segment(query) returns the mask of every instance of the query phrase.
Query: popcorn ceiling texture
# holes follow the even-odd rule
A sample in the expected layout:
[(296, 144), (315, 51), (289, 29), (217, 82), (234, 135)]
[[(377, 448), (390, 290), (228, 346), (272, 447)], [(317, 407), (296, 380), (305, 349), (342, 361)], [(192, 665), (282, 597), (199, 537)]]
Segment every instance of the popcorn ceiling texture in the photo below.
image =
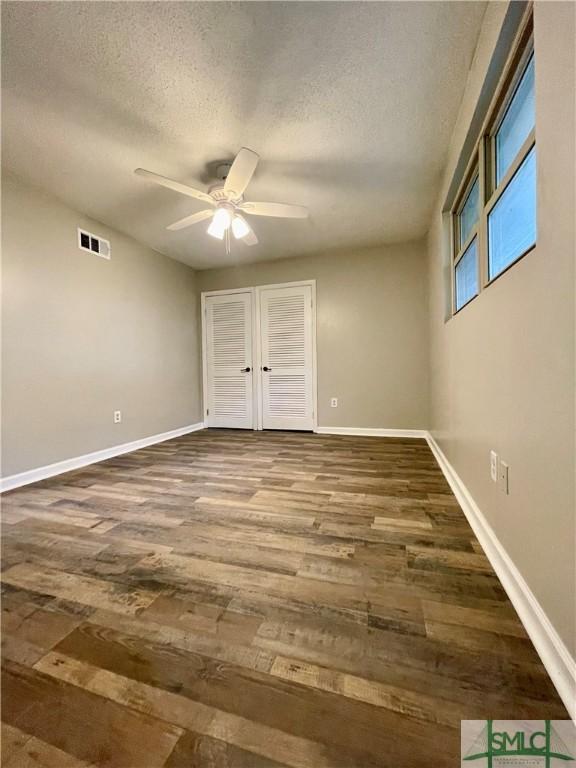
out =
[[(65, 203), (161, 252), (201, 269), (340, 248), (412, 240), (425, 235), (486, 3), (240, 2), (236, 3), (140, 2), (7, 2), (3, 4), (3, 164), (15, 174), (61, 199)], [(291, 202), (310, 206), (309, 221), (253, 220), (261, 245), (250, 249), (239, 243), (228, 258), (221, 244), (206, 236), (204, 224), (181, 232), (166, 232), (166, 224), (202, 208), (202, 203), (147, 184), (131, 173), (139, 166), (197, 185), (210, 183), (210, 164), (233, 157), (242, 145), (255, 149), (263, 157), (247, 194), (248, 199)]]

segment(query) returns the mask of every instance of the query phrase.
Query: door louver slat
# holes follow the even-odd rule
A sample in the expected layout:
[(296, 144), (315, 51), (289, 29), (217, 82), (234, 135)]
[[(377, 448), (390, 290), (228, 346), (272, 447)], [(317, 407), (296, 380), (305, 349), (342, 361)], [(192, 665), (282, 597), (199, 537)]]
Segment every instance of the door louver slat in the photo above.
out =
[(208, 297), (206, 301), (207, 317), (207, 357), (208, 379), (208, 426), (240, 428), (252, 428), (252, 377), (240, 371), (251, 364), (252, 357), (251, 302), (251, 293), (236, 294)]
[(309, 286), (297, 286), (275, 289), (263, 290), (261, 295), (262, 343), (263, 363), (272, 370), (263, 377), (263, 428), (290, 429), (311, 429), (313, 425), (312, 402), (312, 367), (311, 290)]

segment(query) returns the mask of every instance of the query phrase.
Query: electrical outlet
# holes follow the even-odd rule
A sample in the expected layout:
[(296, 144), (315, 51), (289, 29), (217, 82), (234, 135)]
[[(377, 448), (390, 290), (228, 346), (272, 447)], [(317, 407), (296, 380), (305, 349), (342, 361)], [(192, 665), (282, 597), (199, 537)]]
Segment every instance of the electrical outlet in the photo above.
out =
[(338, 407), (338, 400), (336, 397), (332, 397), (330, 403), (331, 407), (335, 408)]
[(114, 411), (113, 418), (114, 423), (121, 423), (122, 419), (122, 414), (120, 410), (116, 410), (118, 411)]
[(506, 462), (500, 461), (499, 478), (499, 485), (502, 492), (507, 495), (509, 494), (509, 466)]
[(495, 451), (490, 451), (490, 472), (491, 478), (493, 482), (498, 482), (498, 455)]

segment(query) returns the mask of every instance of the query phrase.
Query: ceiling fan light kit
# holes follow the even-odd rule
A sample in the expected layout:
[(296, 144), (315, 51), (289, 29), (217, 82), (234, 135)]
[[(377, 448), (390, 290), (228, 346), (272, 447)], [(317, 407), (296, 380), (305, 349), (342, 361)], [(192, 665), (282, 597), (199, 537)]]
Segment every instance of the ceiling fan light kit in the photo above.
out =
[(141, 168), (135, 170), (136, 174), (153, 182), (183, 194), (203, 201), (212, 207), (188, 216), (168, 226), (169, 230), (176, 231), (211, 218), (207, 233), (220, 240), (225, 240), (226, 250), (230, 252), (230, 229), (236, 239), (242, 240), (248, 246), (257, 244), (258, 240), (251, 227), (241, 214), (256, 215), (283, 218), (307, 218), (308, 210), (303, 206), (280, 203), (252, 202), (245, 202), (243, 195), (253, 175), (259, 160), (258, 154), (247, 148), (242, 148), (231, 165), (223, 164), (217, 169), (222, 181), (210, 188), (209, 192), (205, 192), (146, 170)]
[(222, 240), (226, 231), (229, 229), (232, 219), (232, 213), (225, 204), (219, 206), (214, 213), (210, 224), (207, 230), (207, 233), (216, 238)]
[(232, 221), (232, 229), (235, 239), (241, 239), (248, 235), (250, 231), (250, 227), (244, 218), (236, 213)]

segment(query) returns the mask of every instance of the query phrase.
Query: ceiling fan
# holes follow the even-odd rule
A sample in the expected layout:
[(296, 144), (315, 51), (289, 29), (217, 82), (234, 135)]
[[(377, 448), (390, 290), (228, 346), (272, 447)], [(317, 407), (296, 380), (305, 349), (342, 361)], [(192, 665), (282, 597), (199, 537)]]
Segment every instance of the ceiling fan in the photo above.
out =
[(259, 240), (242, 214), (286, 218), (307, 218), (308, 210), (303, 206), (280, 203), (256, 202), (245, 201), (243, 195), (255, 171), (259, 158), (258, 153), (246, 148), (242, 148), (232, 163), (221, 164), (217, 170), (217, 176), (221, 180), (205, 192), (141, 168), (135, 170), (136, 174), (149, 180), (185, 195), (201, 200), (211, 207), (188, 216), (168, 226), (167, 230), (179, 230), (211, 218), (207, 233), (220, 240), (225, 239), (227, 252), (230, 250), (230, 230), (236, 239), (239, 239), (248, 245), (256, 245)]

